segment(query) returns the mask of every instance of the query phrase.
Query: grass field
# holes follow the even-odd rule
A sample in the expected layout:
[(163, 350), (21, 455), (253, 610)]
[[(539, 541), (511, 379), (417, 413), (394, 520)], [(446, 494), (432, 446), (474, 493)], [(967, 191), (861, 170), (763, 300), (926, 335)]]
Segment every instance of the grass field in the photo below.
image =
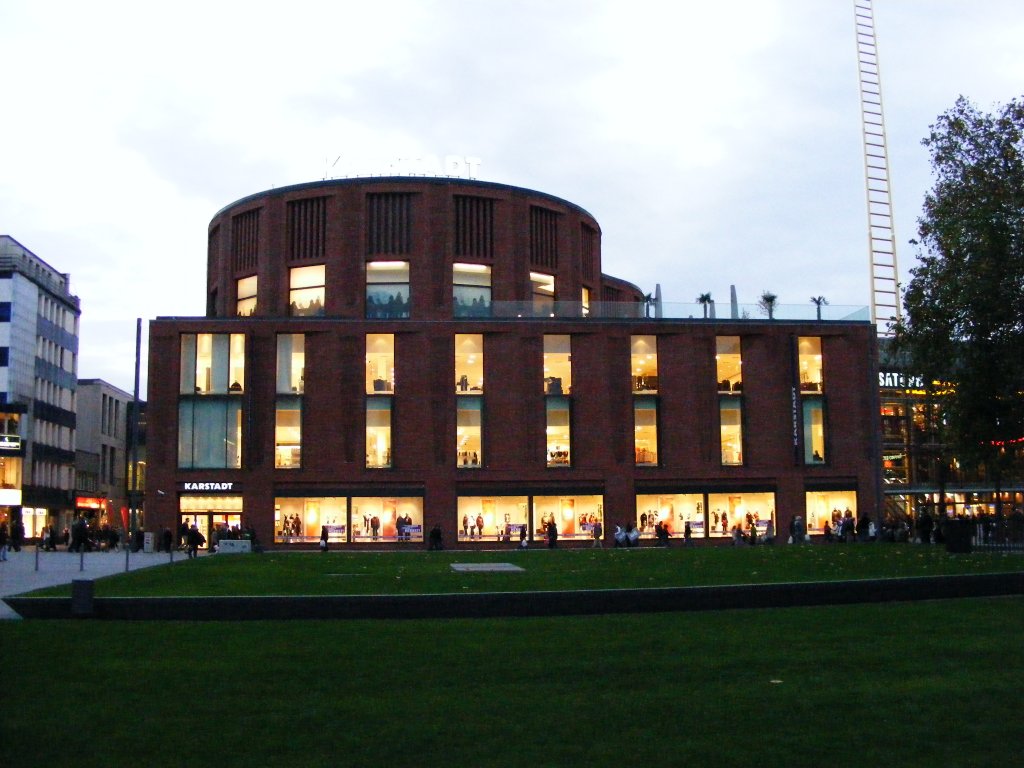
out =
[[(6, 766), (190, 766), (592, 766), (1000, 766), (1024, 765), (1024, 725), (1020, 716), (1024, 597), (788, 609), (518, 619), (374, 621), (186, 622), (9, 621), (0, 626), (0, 647), (5, 663), (0, 741)], [(949, 556), (942, 549), (916, 546), (846, 546), (502, 552), (272, 554), (206, 558), (99, 580), (97, 595), (394, 593), (510, 589), (559, 589), (794, 581), (1020, 570), (1020, 555)], [(452, 573), (451, 562), (519, 562), (523, 573)]]
[[(942, 547), (878, 544), (857, 545), (694, 548), (576, 549), (482, 552), (389, 552), (269, 553), (262, 555), (219, 555), (188, 561), (179, 558), (173, 567), (152, 568), (97, 580), (95, 590), (97, 596), (390, 594), (664, 587), (919, 576), (947, 574), (1019, 571), (1024, 565), (1021, 554), (985, 553), (949, 556)], [(511, 562), (525, 568), (521, 573), (455, 573), (451, 563)], [(70, 585), (40, 592), (49, 595), (70, 595)]]

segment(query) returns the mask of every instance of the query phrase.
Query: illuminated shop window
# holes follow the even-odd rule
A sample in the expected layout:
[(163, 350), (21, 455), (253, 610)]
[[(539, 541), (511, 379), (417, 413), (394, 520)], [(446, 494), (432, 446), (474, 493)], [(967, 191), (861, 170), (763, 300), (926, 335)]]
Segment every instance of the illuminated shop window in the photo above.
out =
[(833, 535), (838, 535), (837, 528), (845, 517), (852, 517), (855, 525), (857, 518), (857, 496), (855, 488), (844, 490), (818, 491), (807, 491), (805, 495), (805, 517), (807, 533), (814, 535), (826, 534), (826, 522), (829, 530)]
[(250, 316), (255, 314), (257, 305), (257, 276), (252, 276), (243, 278), (236, 280), (236, 314), (240, 316)]
[(528, 496), (466, 496), (458, 498), (455, 525), (458, 541), (505, 541), (518, 542), (523, 531), (529, 536)]
[(373, 261), (366, 264), (366, 318), (371, 319), (391, 319), (408, 318), (410, 314), (410, 304), (409, 261)]
[(280, 497), (274, 499), (274, 542), (287, 544), (296, 543), (314, 544), (319, 542), (324, 526), (327, 530), (329, 543), (344, 543), (348, 541), (347, 518), (348, 501), (345, 497)]
[(657, 337), (652, 335), (633, 335), (631, 339), (631, 359), (632, 389), (635, 394), (652, 394), (658, 392), (658, 370)]
[(278, 396), (276, 402), (275, 425), (275, 468), (299, 468), (301, 464), (301, 442), (302, 398), (297, 396)]
[(277, 341), (276, 393), (281, 394), (289, 393), (300, 394), (304, 393), (305, 349), (305, 336), (301, 334), (278, 334)]
[(454, 314), (455, 318), (474, 317), (490, 317), (491, 301), (491, 266), (479, 264), (456, 263), (453, 266), (453, 298)]
[(483, 398), (476, 396), (458, 397), (456, 401), (457, 411), (457, 467), (464, 469), (477, 469), (481, 467), (483, 459), (482, 444), (482, 416)]
[(717, 336), (716, 341), (716, 366), (719, 392), (738, 392), (742, 390), (742, 369), (741, 344), (739, 336)]
[(800, 391), (804, 393), (819, 393), (823, 391), (823, 372), (821, 348), (821, 337), (800, 337), (798, 343), (798, 359), (800, 382)]
[(423, 526), (423, 499), (419, 497), (352, 497), (351, 505), (352, 542), (361, 542), (392, 544), (399, 541), (420, 542), (424, 541)]
[(291, 316), (322, 316), (325, 312), (325, 265), (310, 265), (289, 269), (289, 308)]
[(734, 536), (733, 530), (738, 526), (741, 539), (748, 540), (752, 530), (756, 529), (758, 537), (764, 537), (769, 530), (768, 525), (770, 520), (774, 529), (778, 523), (774, 520), (775, 496), (773, 492), (743, 492), (725, 493), (709, 493), (707, 502), (708, 514), (707, 522), (710, 536), (717, 537)]
[(365, 373), (365, 390), (367, 394), (393, 393), (395, 389), (395, 367), (394, 334), (366, 334)]
[(366, 400), (366, 425), (365, 430), (366, 452), (366, 467), (373, 469), (390, 468), (392, 464), (392, 407), (393, 401), (390, 396), (368, 396)]
[(648, 396), (634, 397), (634, 442), (635, 462), (637, 466), (658, 466), (658, 433), (657, 429), (658, 413), (658, 403), (657, 398)]
[(719, 402), (720, 416), (720, 426), (721, 460), (723, 465), (743, 465), (742, 403), (741, 399), (737, 397), (722, 397)]
[(653, 538), (658, 522), (668, 529), (670, 537), (683, 538), (686, 523), (690, 524), (691, 538), (704, 538), (706, 534), (706, 519), (703, 493), (695, 494), (637, 494), (636, 499), (636, 516), (633, 522), (643, 538)]
[(530, 272), (532, 308), (535, 316), (554, 315), (555, 299), (555, 276), (543, 273)]
[(183, 494), (179, 500), (178, 523), (190, 527), (194, 524), (206, 540), (206, 544), (201, 548), (208, 549), (226, 531), (229, 536), (242, 536), (243, 498), (239, 495), (231, 495), (221, 496), (215, 495)]
[(600, 521), (604, 529), (603, 495), (553, 495), (553, 496), (533, 496), (533, 539), (544, 541), (549, 524), (554, 523), (560, 540), (568, 540), (593, 539), (593, 527)]
[(805, 464), (821, 464), (825, 462), (826, 454), (823, 399), (819, 396), (810, 396), (802, 398), (804, 458)]

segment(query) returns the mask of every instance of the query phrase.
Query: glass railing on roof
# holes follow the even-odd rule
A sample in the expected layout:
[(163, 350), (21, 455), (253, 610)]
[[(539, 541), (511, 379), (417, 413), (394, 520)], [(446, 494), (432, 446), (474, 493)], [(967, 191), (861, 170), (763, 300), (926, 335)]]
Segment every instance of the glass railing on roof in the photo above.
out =
[(703, 305), (698, 303), (642, 302), (591, 302), (587, 305), (577, 302), (556, 301), (544, 303), (491, 301), (489, 317), (496, 318), (548, 319), (553, 318), (577, 319), (582, 318), (609, 319), (684, 319), (726, 321), (823, 321), (870, 322), (870, 311), (868, 306), (824, 305), (820, 307), (813, 304), (778, 304), (773, 308), (771, 316), (758, 304), (716, 305)]

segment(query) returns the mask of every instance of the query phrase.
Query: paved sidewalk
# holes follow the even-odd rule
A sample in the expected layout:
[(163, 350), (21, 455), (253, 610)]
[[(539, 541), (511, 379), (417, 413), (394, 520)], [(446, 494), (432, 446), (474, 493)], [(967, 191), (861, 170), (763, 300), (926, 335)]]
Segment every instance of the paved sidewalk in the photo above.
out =
[[(52, 552), (37, 551), (34, 546), (22, 547), (20, 552), (8, 552), (8, 559), (0, 562), (0, 620), (21, 618), (1, 598), (19, 594), (46, 587), (70, 583), (77, 579), (95, 579), (126, 571), (126, 551), (104, 552), (70, 553), (63, 550)], [(137, 552), (127, 554), (127, 568), (131, 570), (169, 564), (171, 560), (168, 553), (149, 553)], [(186, 561), (185, 552), (174, 552), (174, 563)]]

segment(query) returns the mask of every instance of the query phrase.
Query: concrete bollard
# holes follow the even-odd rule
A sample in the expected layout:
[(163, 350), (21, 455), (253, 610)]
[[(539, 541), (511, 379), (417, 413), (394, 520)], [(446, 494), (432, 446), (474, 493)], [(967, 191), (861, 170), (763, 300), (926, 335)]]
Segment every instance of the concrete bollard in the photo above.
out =
[(74, 579), (72, 583), (71, 612), (73, 618), (88, 618), (94, 616), (94, 581), (87, 579)]

